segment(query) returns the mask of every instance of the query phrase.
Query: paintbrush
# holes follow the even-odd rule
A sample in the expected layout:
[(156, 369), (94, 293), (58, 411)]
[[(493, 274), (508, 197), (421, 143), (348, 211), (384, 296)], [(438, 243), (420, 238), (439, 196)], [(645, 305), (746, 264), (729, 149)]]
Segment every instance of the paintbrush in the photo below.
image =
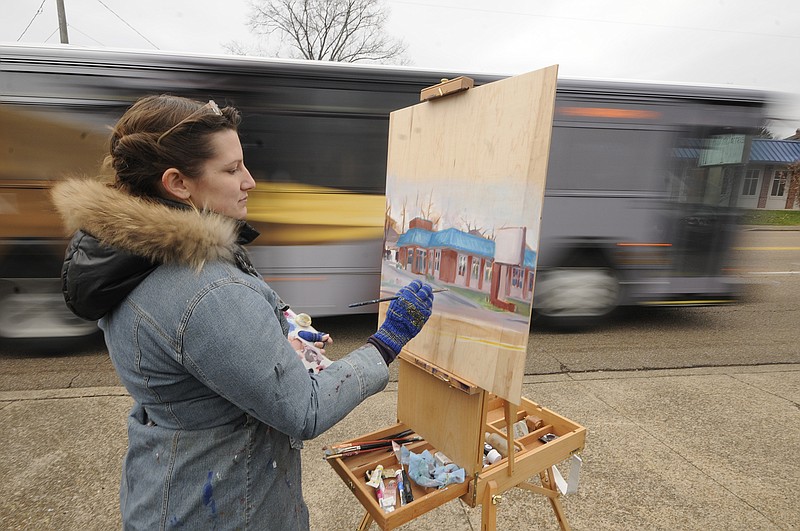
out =
[[(372, 304), (376, 304), (382, 302), (386, 302), (394, 300), (398, 298), (396, 294), (395, 296), (388, 297), (371, 300), (353, 303), (348, 305), (348, 307), (357, 307)], [(446, 288), (439, 288), (437, 289), (433, 289), (431, 293), (438, 293), (443, 292), (449, 290)]]
[(343, 456), (351, 452), (359, 452), (371, 450), (376, 450), (382, 448), (388, 448), (392, 447), (392, 443), (403, 444), (411, 442), (415, 442), (423, 440), (419, 435), (407, 438), (382, 441), (378, 441), (361, 444), (360, 443), (338, 448), (330, 448), (325, 450), (326, 457), (329, 456)]
[(327, 446), (323, 447), (326, 452), (329, 448), (333, 450), (348, 447), (370, 443), (378, 443), (376, 442), (384, 443), (394, 441), (398, 441), (407, 438), (413, 434), (413, 430), (407, 429), (400, 432), (392, 434), (373, 440), (359, 440)]

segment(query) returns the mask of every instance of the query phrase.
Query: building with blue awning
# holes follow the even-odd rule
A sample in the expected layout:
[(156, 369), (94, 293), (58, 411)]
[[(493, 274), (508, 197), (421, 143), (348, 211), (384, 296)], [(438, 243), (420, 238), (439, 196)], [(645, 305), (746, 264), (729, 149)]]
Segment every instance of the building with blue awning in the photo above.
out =
[[(792, 170), (800, 171), (800, 133), (788, 139), (782, 140), (755, 138), (751, 141), (749, 152), (745, 164), (728, 165), (724, 178), (728, 180), (730, 189), (729, 206), (748, 209), (764, 209), (769, 210), (800, 209), (800, 191), (797, 183), (792, 187)], [(672, 155), (677, 159), (687, 161), (700, 159), (704, 146), (692, 144), (675, 148)], [(800, 179), (800, 174), (794, 178)]]
[[(409, 230), (399, 236), (396, 243), (398, 266), (418, 275), (425, 276), (440, 285), (450, 285), (488, 294), (493, 294), (504, 300), (515, 299), (530, 303), (532, 299), (536, 257), (535, 251), (526, 248), (521, 265), (513, 266), (495, 262), (495, 242), (478, 234), (451, 228), (435, 231), (431, 222), (420, 218), (416, 218), (409, 223)], [(493, 292), (492, 281), (496, 283)]]

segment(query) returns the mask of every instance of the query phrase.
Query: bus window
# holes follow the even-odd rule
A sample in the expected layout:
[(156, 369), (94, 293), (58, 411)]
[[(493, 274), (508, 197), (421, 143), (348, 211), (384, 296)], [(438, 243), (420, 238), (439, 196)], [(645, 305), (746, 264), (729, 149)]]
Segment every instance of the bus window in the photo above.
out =
[(332, 115), (278, 114), (246, 116), (241, 132), (246, 160), (255, 180), (273, 182), (287, 182), (329, 187), (357, 192), (383, 194), (385, 185), (386, 151), (386, 138), (388, 134), (388, 119), (371, 117), (345, 117)]
[(664, 174), (663, 146), (669, 134), (665, 131), (634, 129), (618, 129), (603, 127), (562, 127), (553, 128), (552, 146), (549, 163), (547, 188), (552, 190), (623, 191), (656, 191), (662, 188), (658, 176)]
[[(680, 135), (673, 152), (668, 189), (670, 198), (676, 203), (703, 205), (711, 207), (735, 207), (736, 196), (735, 191), (741, 186), (747, 171), (746, 165), (748, 137), (745, 133), (735, 134), (729, 132), (724, 135), (714, 135), (700, 130)], [(710, 155), (722, 137), (727, 138), (735, 138), (738, 149), (728, 153), (724, 159)]]

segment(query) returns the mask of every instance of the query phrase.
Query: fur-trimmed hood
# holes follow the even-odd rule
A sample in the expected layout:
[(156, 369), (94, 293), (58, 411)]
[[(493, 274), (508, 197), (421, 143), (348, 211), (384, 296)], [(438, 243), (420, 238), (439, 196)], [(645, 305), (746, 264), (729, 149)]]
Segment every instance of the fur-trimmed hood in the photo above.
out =
[(251, 241), (259, 234), (246, 223), (210, 212), (200, 212), (178, 203), (139, 198), (96, 180), (74, 179), (56, 183), (51, 192), (51, 197), (69, 232), (74, 234), (68, 248), (62, 271), (63, 293), (68, 307), (78, 316), (91, 320), (99, 319), (123, 299), (160, 264), (178, 264), (199, 271), (205, 263), (219, 260), (231, 263), (250, 274), (256, 274), (241, 245)]
[(118, 248), (158, 263), (180, 263), (199, 270), (205, 262), (219, 259), (232, 262), (238, 233), (236, 220), (212, 213), (174, 207), (133, 196), (99, 181), (74, 179), (61, 182), (52, 187), (51, 197), (69, 233), (82, 230), (106, 245)]

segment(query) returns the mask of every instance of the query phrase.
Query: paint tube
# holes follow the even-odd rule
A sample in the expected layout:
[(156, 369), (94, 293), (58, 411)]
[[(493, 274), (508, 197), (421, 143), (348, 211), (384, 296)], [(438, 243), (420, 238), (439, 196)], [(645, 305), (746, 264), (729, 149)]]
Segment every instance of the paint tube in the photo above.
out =
[(404, 490), (403, 474), (403, 470), (401, 469), (396, 471), (395, 476), (396, 477), (397, 489), (399, 496), (401, 506), (407, 503)]
[(382, 506), (386, 512), (390, 512), (394, 510), (397, 503), (397, 483), (395, 479), (390, 479), (385, 485), (383, 493)]
[[(493, 448), (499, 452), (501, 456), (506, 457), (508, 456), (508, 445), (505, 437), (501, 436), (496, 433), (490, 433), (486, 432), (485, 435), (485, 441), (489, 443)], [(515, 442), (514, 447), (518, 452), (522, 448), (517, 444)]]
[(503, 459), (501, 455), (497, 450), (493, 449), (485, 456), (487, 461), (490, 465), (495, 463), (501, 459)]
[(381, 479), (377, 488), (377, 497), (379, 505), (385, 512), (390, 512), (394, 511), (396, 502), (396, 481), (393, 479), (386, 483)]
[(382, 478), (378, 481), (378, 485), (376, 488), (376, 494), (379, 506), (383, 509), (384, 502), (383, 502), (385, 487), (384, 483)]
[(411, 485), (411, 481), (406, 470), (401, 468), (402, 472), (403, 482), (403, 487), (406, 503), (410, 503), (410, 502), (414, 501), (414, 498)]
[(514, 437), (515, 439), (519, 439), (523, 437), (529, 433), (529, 430), (525, 420), (524, 419), (517, 422), (512, 425)]
[(373, 471), (371, 475), (370, 479), (367, 483), (367, 485), (374, 488), (378, 488), (382, 481), (383, 466), (379, 464)]
[(445, 455), (445, 454), (438, 450), (434, 455), (434, 461), (436, 466), (444, 466), (453, 462)]

